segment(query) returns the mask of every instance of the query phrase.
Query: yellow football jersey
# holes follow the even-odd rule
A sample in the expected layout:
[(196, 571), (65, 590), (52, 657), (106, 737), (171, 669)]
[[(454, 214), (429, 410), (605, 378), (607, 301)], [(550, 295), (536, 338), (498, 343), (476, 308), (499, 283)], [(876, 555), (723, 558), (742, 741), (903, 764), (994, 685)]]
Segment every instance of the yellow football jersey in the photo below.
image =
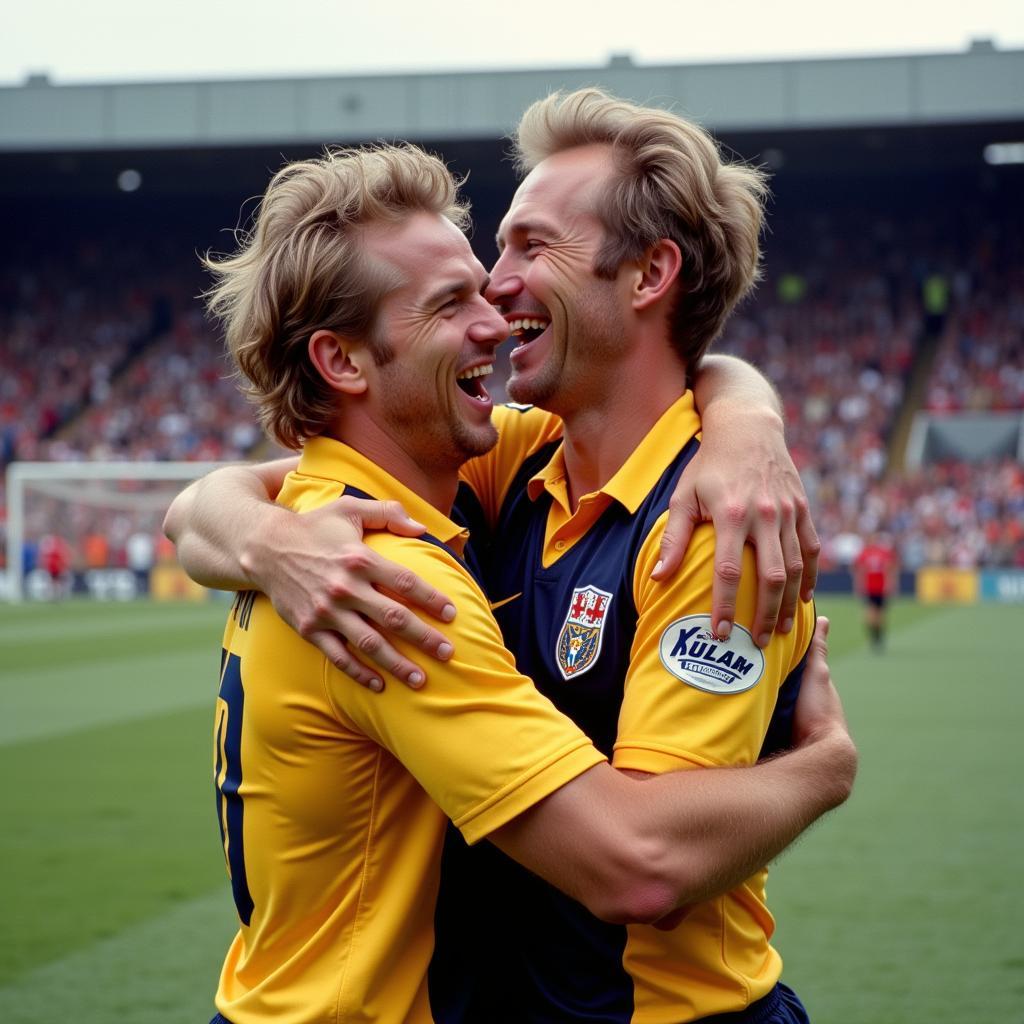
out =
[(432, 948), (439, 857), (448, 817), (473, 844), (603, 759), (587, 738), (517, 671), (480, 588), (454, 554), (466, 537), (459, 527), (355, 451), (335, 441), (320, 438), (308, 441), (297, 472), (289, 476), (278, 500), (302, 513), (339, 497), (347, 484), (379, 499), (397, 499), (440, 543), (376, 533), (366, 539), (377, 552), (407, 566), (452, 598), (458, 609), (456, 620), (443, 626), (456, 651), (448, 663), (430, 663), (428, 686), (416, 693), (389, 676), (384, 693), (374, 695), (338, 672), (321, 653), (286, 626), (263, 595), (239, 594), (226, 627), (215, 727), (214, 768), (225, 853), (241, 924), (223, 965), (216, 1001), (220, 1013), (234, 1024), (356, 1024), (430, 1024), (426, 979)]

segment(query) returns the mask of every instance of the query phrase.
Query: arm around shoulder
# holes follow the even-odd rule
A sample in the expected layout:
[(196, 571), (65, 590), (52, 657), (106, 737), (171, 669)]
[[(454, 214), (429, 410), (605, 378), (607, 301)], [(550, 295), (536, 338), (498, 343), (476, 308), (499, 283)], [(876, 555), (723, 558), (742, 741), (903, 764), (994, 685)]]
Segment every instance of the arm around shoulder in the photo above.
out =
[(699, 902), (735, 887), (774, 858), (816, 819), (849, 798), (856, 772), (857, 756), (826, 662), (827, 621), (820, 619), (797, 707), (794, 751), (751, 767), (698, 769), (636, 779), (603, 765), (591, 769), (495, 833), (491, 839), (508, 854), (589, 908), (595, 915), (611, 922), (656, 922), (677, 907)]
[(284, 478), (296, 465), (296, 460), (290, 459), (257, 466), (230, 466), (221, 468), (193, 483), (174, 499), (165, 517), (164, 532), (176, 544), (179, 561), (192, 578), (203, 585), (219, 589), (238, 590), (254, 586), (255, 551), (267, 548), (266, 538), (274, 535), (274, 523), (292, 513), (272, 502)]

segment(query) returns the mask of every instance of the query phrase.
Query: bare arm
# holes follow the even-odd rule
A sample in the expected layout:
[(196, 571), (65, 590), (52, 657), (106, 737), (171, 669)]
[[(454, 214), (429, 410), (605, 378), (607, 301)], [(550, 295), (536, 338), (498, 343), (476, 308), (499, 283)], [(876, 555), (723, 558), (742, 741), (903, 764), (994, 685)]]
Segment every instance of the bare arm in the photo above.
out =
[(605, 765), (591, 769), (491, 836), (504, 851), (606, 920), (656, 922), (679, 906), (695, 903), (734, 887), (773, 859), (817, 818), (849, 797), (856, 769), (856, 754), (827, 665), (827, 620), (819, 619), (796, 711), (794, 751), (752, 767), (703, 769), (665, 774), (638, 781)]
[(702, 419), (702, 447), (683, 475), (674, 494), (655, 578), (663, 581), (678, 569), (695, 524), (712, 520), (716, 533), (715, 579), (711, 617), (719, 636), (728, 636), (734, 623), (742, 547), (749, 539), (757, 552), (758, 598), (753, 634), (760, 647), (765, 647), (776, 625), (784, 632), (791, 630), (798, 596), (809, 600), (816, 581), (820, 544), (809, 514), (804, 488), (787, 449), (780, 404), (772, 385), (752, 366), (731, 356), (707, 356), (702, 360), (695, 382), (695, 400)]
[(290, 459), (260, 465), (224, 467), (191, 484), (173, 502), (164, 521), (165, 534), (176, 543), (180, 563), (198, 583), (221, 589), (256, 589), (268, 594), (281, 617), (307, 640), (318, 646), (337, 668), (375, 690), (383, 687), (380, 672), (364, 665), (347, 646), (415, 687), (425, 682), (424, 669), (397, 652), (381, 631), (405, 638), (423, 652), (442, 659), (450, 657), (452, 648), (444, 635), (411, 612), (406, 602), (445, 622), (456, 614), (448, 598), (404, 568), (377, 555), (362, 544), (363, 529), (383, 529), (409, 536), (422, 534), (424, 527), (408, 518), (398, 503), (343, 498), (303, 516), (273, 503), (288, 472), (295, 468), (296, 460)]
[(273, 535), (273, 526), (286, 521), (293, 513), (273, 503), (287, 474), (297, 467), (298, 459), (284, 459), (266, 464), (224, 467), (192, 483), (174, 499), (164, 519), (164, 532), (176, 545), (179, 562), (193, 579), (204, 586), (226, 590), (241, 590), (255, 587), (253, 553), (247, 545), (255, 543), (258, 551), (262, 546), (262, 538)]

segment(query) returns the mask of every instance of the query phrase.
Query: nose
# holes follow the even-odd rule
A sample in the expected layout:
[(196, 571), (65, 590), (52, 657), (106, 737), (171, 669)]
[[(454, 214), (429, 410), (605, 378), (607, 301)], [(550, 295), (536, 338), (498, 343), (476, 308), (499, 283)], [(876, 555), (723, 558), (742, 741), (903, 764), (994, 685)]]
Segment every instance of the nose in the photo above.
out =
[(511, 247), (506, 247), (500, 255), (491, 272), (490, 282), (484, 294), (488, 301), (499, 308), (523, 289), (522, 279), (514, 268)]
[(469, 329), (469, 336), (473, 343), (496, 346), (508, 339), (510, 333), (508, 325), (504, 318), (489, 301), (482, 296), (480, 300), (480, 314)]

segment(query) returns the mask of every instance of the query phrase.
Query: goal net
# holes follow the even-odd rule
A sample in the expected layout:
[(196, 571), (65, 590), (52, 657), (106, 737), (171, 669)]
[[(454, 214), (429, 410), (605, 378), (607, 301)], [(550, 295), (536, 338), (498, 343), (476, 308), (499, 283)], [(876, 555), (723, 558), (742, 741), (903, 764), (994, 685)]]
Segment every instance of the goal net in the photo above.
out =
[(3, 595), (10, 601), (51, 600), (76, 594), (103, 600), (128, 600), (149, 594), (158, 597), (194, 597), (204, 592), (187, 581), (174, 558), (173, 546), (162, 536), (161, 523), (169, 503), (185, 484), (224, 463), (198, 462), (12, 462), (5, 477), (7, 514)]

